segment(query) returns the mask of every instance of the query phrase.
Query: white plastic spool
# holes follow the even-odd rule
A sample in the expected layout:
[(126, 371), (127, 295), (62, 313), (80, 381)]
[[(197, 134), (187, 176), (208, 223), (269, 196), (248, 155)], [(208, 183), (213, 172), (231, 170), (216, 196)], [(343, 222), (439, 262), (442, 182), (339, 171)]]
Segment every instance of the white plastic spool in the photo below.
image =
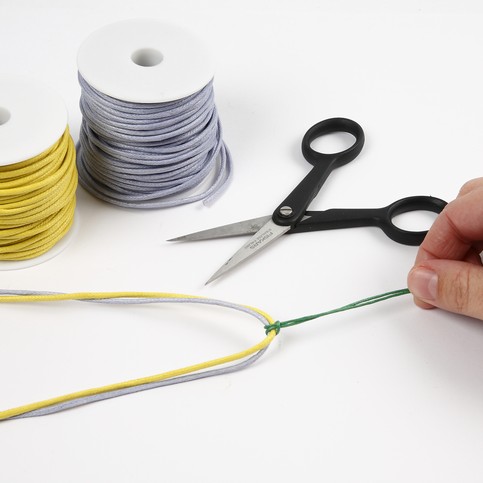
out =
[[(168, 102), (182, 99), (202, 90), (214, 78), (214, 64), (209, 48), (202, 39), (187, 30), (172, 24), (150, 19), (131, 19), (114, 23), (101, 28), (88, 36), (81, 45), (78, 52), (77, 61), (78, 70), (87, 83), (104, 94), (119, 100), (143, 104)], [(194, 194), (211, 185), (215, 171), (197, 186), (185, 192), (184, 196)]]
[[(46, 86), (19, 78), (8, 76), (0, 76), (0, 166), (10, 165), (24, 161), (40, 154), (58, 141), (66, 129), (68, 117), (66, 108), (63, 100)], [(0, 261), (0, 271), (27, 268), (44, 262), (54, 257), (64, 250), (73, 237), (77, 228), (77, 215), (72, 227), (68, 234), (47, 252), (38, 257), (32, 259), (19, 261)]]
[(141, 103), (159, 103), (181, 99), (199, 91), (209, 83), (214, 75), (214, 69), (209, 50), (201, 40), (191, 33), (177, 26), (154, 20), (142, 19), (133, 19), (109, 25), (91, 34), (80, 47), (77, 60), (79, 72), (88, 83), (100, 92), (120, 100)]

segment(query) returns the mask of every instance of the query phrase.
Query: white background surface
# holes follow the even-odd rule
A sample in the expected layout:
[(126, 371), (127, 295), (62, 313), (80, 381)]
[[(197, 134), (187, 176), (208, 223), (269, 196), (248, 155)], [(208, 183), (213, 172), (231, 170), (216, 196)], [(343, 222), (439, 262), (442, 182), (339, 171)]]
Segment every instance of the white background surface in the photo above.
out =
[[(476, 0), (380, 2), (300, 1), (53, 1), (0, 0), (0, 70), (46, 81), (66, 99), (72, 132), (77, 140), (80, 119), (75, 61), (78, 47), (93, 30), (117, 20), (145, 16), (178, 23), (207, 39), (218, 63), (215, 81), (216, 101), (235, 166), (233, 181), (224, 196), (209, 209), (199, 204), (159, 211), (129, 211), (100, 202), (78, 189), (79, 233), (67, 249), (55, 259), (31, 269), (0, 273), (0, 287), (61, 291), (168, 291), (203, 295), (259, 307), (281, 320), (329, 309), (369, 295), (403, 287), (417, 249), (395, 244), (374, 228), (289, 236), (221, 280), (205, 288), (204, 282), (242, 242), (240, 238), (192, 244), (169, 244), (164, 240), (187, 232), (271, 212), (309, 169), (298, 148), (305, 130), (320, 119), (341, 115), (358, 121), (366, 132), (366, 145), (360, 158), (331, 175), (311, 208), (382, 206), (402, 196), (429, 194), (452, 200), (465, 180), (482, 175), (483, 133), (482, 8)], [(483, 445), (483, 324), (439, 311), (421, 311), (407, 297), (284, 330), (258, 364), (241, 373), (147, 392), (41, 418), (8, 422), (0, 424), (0, 482), (252, 482), (269, 481), (387, 482), (480, 482)], [(160, 372), (245, 348), (264, 336), (257, 322), (224, 312), (177, 307), (119, 308), (70, 304), (0, 306), (0, 405), (3, 409), (89, 387)]]

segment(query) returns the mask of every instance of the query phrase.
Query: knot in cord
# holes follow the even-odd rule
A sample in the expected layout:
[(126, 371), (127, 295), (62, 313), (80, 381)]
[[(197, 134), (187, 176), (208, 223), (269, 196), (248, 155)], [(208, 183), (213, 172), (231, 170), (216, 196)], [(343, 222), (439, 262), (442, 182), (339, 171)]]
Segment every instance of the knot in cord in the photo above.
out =
[(281, 327), (281, 322), (279, 321), (277, 321), (271, 324), (268, 324), (264, 326), (266, 335), (268, 335), (271, 331), (275, 330), (275, 334), (278, 335), (280, 331)]

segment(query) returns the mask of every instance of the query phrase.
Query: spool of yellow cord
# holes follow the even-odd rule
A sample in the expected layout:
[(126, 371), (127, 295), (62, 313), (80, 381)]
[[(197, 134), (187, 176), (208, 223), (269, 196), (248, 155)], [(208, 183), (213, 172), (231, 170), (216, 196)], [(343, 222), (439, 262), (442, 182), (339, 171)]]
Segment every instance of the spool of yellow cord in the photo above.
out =
[(0, 270), (22, 268), (42, 262), (58, 254), (67, 244), (67, 235), (73, 226), (76, 200), (77, 174), (75, 163), (75, 147), (67, 125), (67, 114), (63, 101), (44, 86), (17, 79), (0, 77)]

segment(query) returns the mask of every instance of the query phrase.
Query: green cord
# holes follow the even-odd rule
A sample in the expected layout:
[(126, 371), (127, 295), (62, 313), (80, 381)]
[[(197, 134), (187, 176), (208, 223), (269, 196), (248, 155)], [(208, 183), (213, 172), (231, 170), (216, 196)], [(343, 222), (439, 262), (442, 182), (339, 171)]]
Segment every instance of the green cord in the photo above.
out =
[(268, 333), (274, 329), (277, 335), (281, 328), (292, 327), (290, 326), (298, 325), (311, 320), (340, 312), (346, 311), (380, 302), (388, 299), (408, 294), (411, 292), (406, 288), (404, 289), (396, 290), (373, 296), (345, 305), (341, 307), (324, 312), (316, 314), (301, 317), (282, 322), (278, 321), (272, 324), (265, 325), (266, 333)]

